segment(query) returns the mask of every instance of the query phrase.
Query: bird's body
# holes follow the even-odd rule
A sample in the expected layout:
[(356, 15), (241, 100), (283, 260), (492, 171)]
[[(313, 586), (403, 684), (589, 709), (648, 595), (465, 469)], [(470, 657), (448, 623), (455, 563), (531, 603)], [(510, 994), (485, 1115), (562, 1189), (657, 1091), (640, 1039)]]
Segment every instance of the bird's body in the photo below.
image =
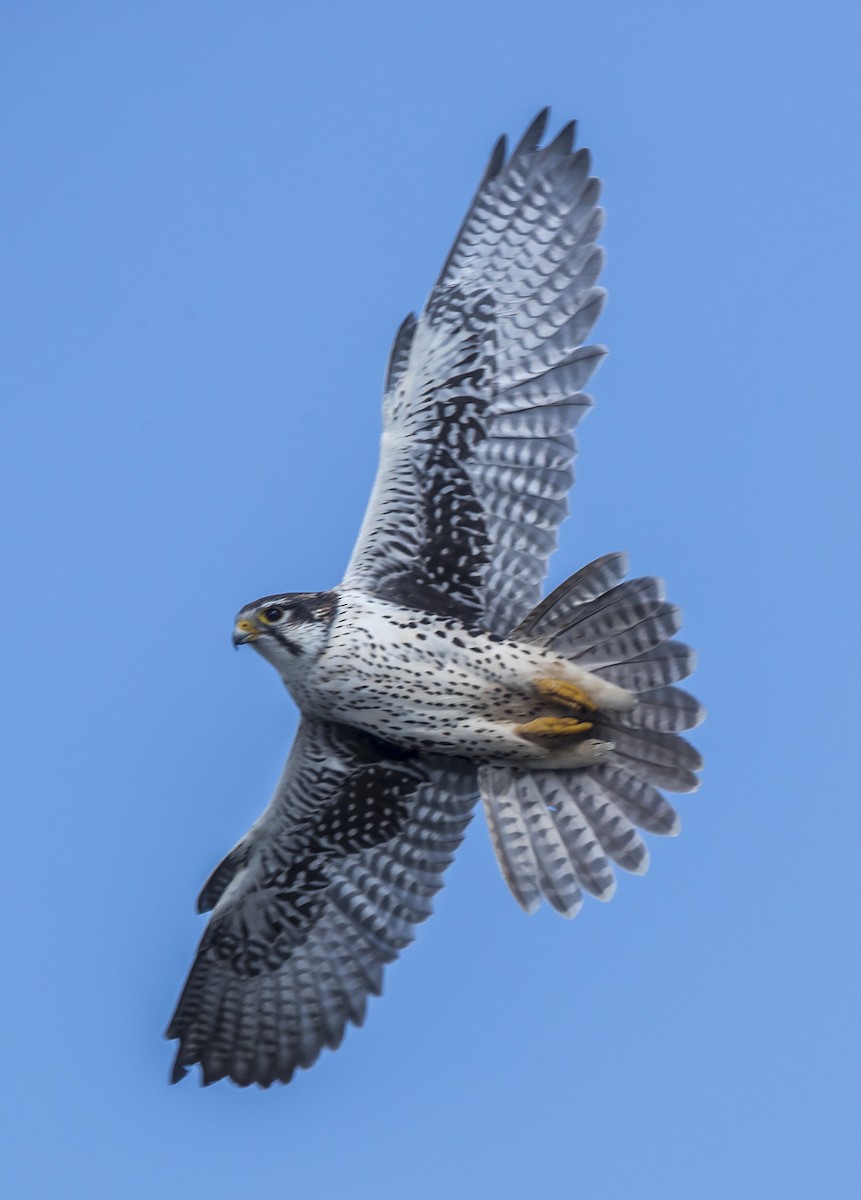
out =
[(508, 157), (501, 138), (423, 312), (405, 319), (395, 338), (385, 375), (381, 464), (345, 579), (331, 591), (269, 595), (239, 612), (233, 636), (274, 664), (303, 714), (296, 740), (269, 807), (213, 871), (198, 897), (199, 911), (213, 911), (167, 1033), (178, 1041), (173, 1080), (199, 1062), (204, 1084), (228, 1076), (239, 1084), (283, 1082), (340, 1041), (348, 1022), (363, 1023), (367, 996), (381, 991), (383, 969), (410, 941), (427, 915), (480, 794), (501, 873), (520, 904), (530, 912), (544, 899), (566, 917), (577, 914), (586, 892), (606, 901), (615, 889), (614, 865), (635, 873), (645, 872), (649, 854), (639, 831), (678, 833), (678, 816), (659, 790), (693, 791), (700, 757), (679, 734), (702, 719), (701, 705), (675, 685), (692, 671), (694, 653), (675, 639), (681, 618), (655, 577), (627, 579), (627, 556), (610, 553), (582, 568), (542, 601), (541, 588), (573, 479), (574, 428), (593, 402), (582, 390), (605, 351), (585, 342), (602, 308), (599, 188), (586, 150), (573, 151), (573, 122), (542, 148), (546, 113), (541, 113)]
[[(579, 739), (563, 749), (516, 732), (554, 707), (535, 689), (538, 680), (559, 680), (582, 689), (595, 704), (607, 711), (625, 711), (635, 704), (631, 694), (580, 668), (546, 647), (495, 635), (439, 613), (414, 609), (351, 588), (301, 596), (301, 622), (287, 623), (283, 642), (243, 634), (273, 663), (300, 709), (306, 714), (343, 723), (410, 751), (458, 756), (484, 763), (518, 762), (557, 766), (600, 761), (602, 749), (590, 739)], [(295, 597), (267, 597), (242, 610), (237, 620), (248, 624), (261, 608), (283, 606), (290, 613)], [(320, 616), (308, 620), (309, 611)]]

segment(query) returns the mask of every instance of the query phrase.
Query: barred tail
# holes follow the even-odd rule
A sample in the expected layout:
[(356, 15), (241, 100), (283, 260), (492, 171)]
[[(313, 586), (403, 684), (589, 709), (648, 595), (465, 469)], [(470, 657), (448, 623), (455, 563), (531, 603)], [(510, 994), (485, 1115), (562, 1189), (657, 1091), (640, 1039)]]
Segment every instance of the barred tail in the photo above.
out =
[(482, 766), (479, 776), (483, 802), (497, 859), (512, 893), (527, 911), (535, 910), (543, 897), (562, 914), (573, 917), (580, 908), (584, 891), (608, 901), (616, 888), (612, 863), (640, 875), (648, 868), (648, 851), (636, 828), (663, 835), (676, 835), (680, 827), (677, 813), (657, 789), (687, 793), (696, 789), (702, 761), (696, 749), (677, 734), (699, 724), (705, 714), (700, 703), (674, 684), (691, 673), (695, 659), (692, 649), (673, 639), (681, 624), (679, 609), (665, 601), (662, 581), (652, 577), (624, 580), (628, 562), (624, 554), (610, 554), (588, 565), (560, 586), (517, 626), (511, 637), (549, 647), (582, 668), (637, 695), (637, 705), (627, 712), (595, 713), (591, 736), (614, 747), (601, 762), (580, 769), (527, 771), (508, 767)]

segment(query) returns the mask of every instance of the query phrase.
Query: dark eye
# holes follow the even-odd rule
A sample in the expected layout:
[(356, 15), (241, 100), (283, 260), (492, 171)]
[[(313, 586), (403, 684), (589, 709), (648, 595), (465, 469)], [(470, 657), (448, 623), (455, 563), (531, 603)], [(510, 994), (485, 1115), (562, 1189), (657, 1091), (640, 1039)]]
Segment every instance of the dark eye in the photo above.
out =
[(285, 611), (281, 606), (276, 605), (272, 605), (263, 610), (260, 614), (263, 620), (268, 623), (274, 623), (281, 619)]

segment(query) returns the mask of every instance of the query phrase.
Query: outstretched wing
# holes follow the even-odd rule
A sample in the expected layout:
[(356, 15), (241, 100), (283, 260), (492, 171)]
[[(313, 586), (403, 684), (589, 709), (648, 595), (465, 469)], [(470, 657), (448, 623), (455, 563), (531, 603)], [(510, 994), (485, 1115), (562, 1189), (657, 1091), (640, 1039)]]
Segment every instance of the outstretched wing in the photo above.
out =
[(179, 1040), (173, 1072), (174, 1083), (200, 1062), (205, 1085), (227, 1076), (240, 1085), (288, 1082), (297, 1067), (310, 1067), (324, 1046), (338, 1047), (348, 1021), (363, 1023), (367, 995), (381, 993), (382, 970), (414, 937), (416, 924), (428, 916), (445, 869), (462, 839), (476, 798), (475, 770), (459, 760), (415, 758), (366, 735), (305, 717), (272, 801), (260, 819), (215, 870), (199, 896), (199, 911), (214, 909), (166, 1035)]
[(507, 162), (504, 138), (497, 144), (475, 198), (420, 319), (409, 316), (395, 338), (386, 375), (380, 464), (371, 499), (344, 583), (407, 604), (444, 611), (505, 635), (537, 602), (559, 524), (566, 515), (575, 446), (572, 431), (592, 401), (582, 390), (605, 350), (583, 344), (601, 310), (605, 293), (594, 285), (604, 259), (595, 243), (602, 225), (598, 180), (591, 177), (588, 150), (573, 152), (574, 124), (567, 125), (547, 147), (539, 149), (547, 118), (546, 110), (533, 122)]

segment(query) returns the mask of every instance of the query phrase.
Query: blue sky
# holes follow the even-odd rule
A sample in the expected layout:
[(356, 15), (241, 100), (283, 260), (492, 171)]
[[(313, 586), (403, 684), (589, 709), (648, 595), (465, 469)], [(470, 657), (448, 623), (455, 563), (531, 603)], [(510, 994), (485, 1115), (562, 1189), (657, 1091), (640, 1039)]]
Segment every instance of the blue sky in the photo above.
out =
[[(9, 3), (0, 15), (3, 194), (0, 387), (6, 402), (0, 483), (5, 514), (4, 901), (4, 1156), (17, 1197), (287, 1196), (415, 1197), (536, 1195), (675, 1198), (848, 1195), (858, 1186), (857, 861), (858, 91), (856, 6), (847, 3), (501, 2), (297, 6), (289, 3)], [(266, 803), (291, 738), (296, 715), (270, 667), (229, 647), (232, 614), (254, 595), (329, 586), (341, 578), (375, 467), (381, 378), (392, 333), (430, 288), (497, 133), (518, 133), (545, 102), (558, 124), (575, 115), (606, 185), (609, 306), (596, 333), (612, 350), (595, 384), (597, 408), (581, 428), (578, 483), (549, 584), (603, 551), (628, 548), (637, 573), (663, 573), (702, 657), (694, 688), (711, 712), (697, 738), (709, 765), (701, 793), (681, 800), (682, 838), (652, 845), (652, 870), (570, 924), (547, 912), (527, 919), (504, 891), (479, 817), (428, 922), (359, 1030), (286, 1089), (167, 1087), (170, 1048), (159, 1040), (202, 926), (192, 904), (203, 877)]]

